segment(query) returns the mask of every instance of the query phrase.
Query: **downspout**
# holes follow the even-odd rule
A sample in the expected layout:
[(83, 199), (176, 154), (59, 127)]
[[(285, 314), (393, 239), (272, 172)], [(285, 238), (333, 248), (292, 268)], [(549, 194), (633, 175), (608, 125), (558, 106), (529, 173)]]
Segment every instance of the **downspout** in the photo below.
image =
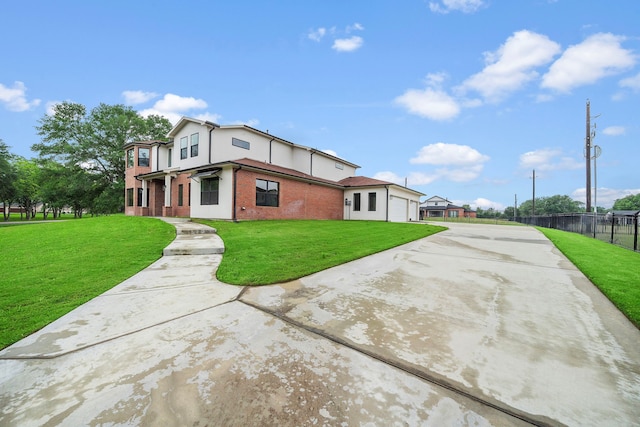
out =
[(310, 161), (310, 168), (309, 175), (312, 176), (313, 176), (313, 156), (317, 151), (313, 149), (311, 150)]
[(272, 138), (269, 142), (269, 164), (273, 163), (272, 162), (272, 142), (273, 142), (275, 138)]
[(237, 201), (236, 203), (237, 197), (237, 172), (243, 167), (239, 166), (236, 168), (234, 168), (233, 177), (233, 211), (232, 218), (233, 222), (237, 222), (237, 216), (236, 211)]
[(390, 202), (389, 197), (389, 186), (387, 185), (385, 185), (386, 191), (386, 222), (389, 222), (389, 206)]
[(208, 151), (208, 163), (211, 164), (212, 162), (212, 132), (214, 131), (215, 127), (213, 125), (209, 131), (209, 135), (208, 146), (209, 144)]

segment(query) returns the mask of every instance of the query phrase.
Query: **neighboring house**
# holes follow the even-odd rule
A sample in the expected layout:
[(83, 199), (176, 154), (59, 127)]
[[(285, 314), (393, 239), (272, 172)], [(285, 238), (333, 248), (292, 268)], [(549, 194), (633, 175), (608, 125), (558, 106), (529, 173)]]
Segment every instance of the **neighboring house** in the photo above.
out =
[(476, 212), (466, 208), (454, 205), (448, 199), (437, 196), (433, 196), (420, 205), (420, 219), (433, 218), (476, 218)]
[(168, 134), (170, 142), (154, 141), (134, 142), (125, 144), (126, 177), (125, 182), (125, 213), (129, 215), (190, 217), (233, 220), (278, 219), (364, 219), (402, 222), (417, 220), (419, 213), (419, 200), (423, 193), (388, 182), (355, 176), (358, 165), (315, 149), (295, 144), (245, 125), (221, 126), (212, 122), (183, 117)]

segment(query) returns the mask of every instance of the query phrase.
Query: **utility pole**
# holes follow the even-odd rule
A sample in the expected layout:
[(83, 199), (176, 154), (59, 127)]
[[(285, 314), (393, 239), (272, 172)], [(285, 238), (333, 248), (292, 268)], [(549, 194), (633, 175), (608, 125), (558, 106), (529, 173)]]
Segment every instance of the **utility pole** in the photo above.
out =
[(535, 216), (535, 168), (533, 171), (533, 188), (532, 205), (532, 216)]
[(517, 221), (517, 194), (514, 194), (514, 221)]
[(591, 212), (591, 167), (590, 169), (591, 161), (591, 136), (590, 113), (590, 102), (587, 98), (586, 107), (586, 132), (585, 147), (586, 169), (586, 212), (589, 213)]

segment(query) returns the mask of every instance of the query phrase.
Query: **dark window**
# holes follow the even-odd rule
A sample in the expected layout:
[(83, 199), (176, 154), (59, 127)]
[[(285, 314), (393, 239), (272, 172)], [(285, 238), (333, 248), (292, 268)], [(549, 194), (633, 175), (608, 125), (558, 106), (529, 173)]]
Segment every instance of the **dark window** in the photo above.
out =
[(167, 167), (171, 167), (172, 163), (172, 150), (170, 147), (168, 150), (168, 154)]
[(128, 150), (127, 151), (127, 167), (130, 168), (134, 166), (134, 150), (132, 149)]
[(279, 183), (277, 182), (259, 179), (256, 179), (256, 206), (264, 206), (279, 207)]
[(178, 206), (183, 206), (183, 184), (179, 184), (178, 187)]
[(149, 164), (149, 159), (150, 149), (148, 148), (139, 148), (138, 151), (138, 166), (143, 166), (148, 167), (150, 163)]
[(138, 188), (137, 191), (137, 206), (142, 206), (143, 196), (143, 190), (142, 188)]
[(127, 191), (127, 195), (126, 199), (127, 206), (134, 206), (133, 196), (134, 192), (134, 189), (132, 188), (128, 188)]
[(376, 193), (374, 192), (370, 193), (368, 193), (368, 210), (371, 211), (376, 211)]
[(201, 180), (201, 205), (218, 205), (219, 181), (219, 177), (214, 177), (212, 178), (205, 178)]
[(191, 152), (191, 157), (199, 156), (198, 155), (199, 135), (198, 133), (191, 135), (191, 144), (190, 148)]
[(249, 150), (250, 148), (250, 143), (236, 138), (232, 138), (232, 145), (235, 146), (245, 149)]
[(191, 204), (191, 198), (190, 200), (191, 192), (191, 183), (189, 183), (188, 186), (188, 206), (192, 205)]
[(186, 159), (187, 157), (187, 152), (188, 138), (186, 137), (182, 137), (180, 140), (180, 159)]
[(360, 211), (361, 209), (361, 194), (359, 193), (354, 193), (354, 211)]

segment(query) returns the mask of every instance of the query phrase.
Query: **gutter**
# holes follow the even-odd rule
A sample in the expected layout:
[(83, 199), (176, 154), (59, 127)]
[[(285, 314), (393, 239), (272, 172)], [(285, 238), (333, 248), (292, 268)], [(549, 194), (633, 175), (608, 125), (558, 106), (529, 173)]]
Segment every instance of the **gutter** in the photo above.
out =
[(214, 131), (215, 127), (213, 125), (209, 131), (208, 148), (208, 163), (211, 164), (212, 162), (212, 155), (211, 151), (212, 147), (212, 132)]
[(313, 176), (313, 155), (318, 151), (314, 149), (311, 149), (310, 162), (310, 168), (309, 175), (312, 176)]
[(387, 185), (385, 185), (386, 193), (386, 220), (384, 221), (389, 222), (389, 207), (390, 203), (389, 194), (389, 186)]
[(269, 162), (271, 165), (272, 161), (272, 143), (275, 139), (275, 137), (273, 137), (269, 142)]

